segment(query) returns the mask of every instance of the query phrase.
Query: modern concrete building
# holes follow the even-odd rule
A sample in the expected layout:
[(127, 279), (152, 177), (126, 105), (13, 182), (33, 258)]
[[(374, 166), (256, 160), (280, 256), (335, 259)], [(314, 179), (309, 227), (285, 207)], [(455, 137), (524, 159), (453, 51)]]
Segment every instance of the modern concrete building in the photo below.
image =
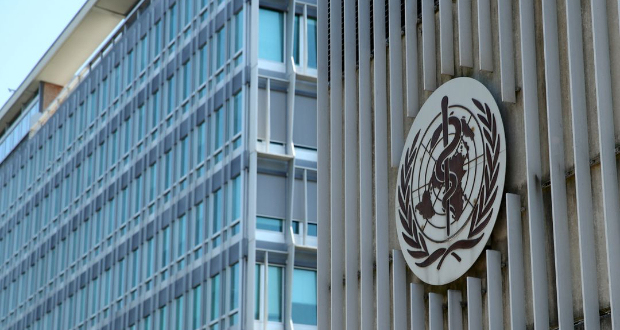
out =
[(0, 329), (312, 329), (317, 328), (316, 267), (317, 226), (316, 201), (317, 156), (316, 133), (316, 3), (309, 1), (173, 0), (132, 1), (88, 0), (0, 112)]
[[(573, 329), (620, 329), (620, 221), (617, 156), (620, 149), (620, 67), (614, 59), (620, 48), (618, 2), (599, 0), (437, 0), (320, 0), (318, 6), (318, 141), (319, 159), (318, 200), (319, 236), (318, 263), (319, 329)], [(429, 173), (441, 173), (459, 162), (440, 163), (447, 141), (464, 140), (455, 128), (471, 124), (451, 115), (463, 110), (492, 113), (496, 103), (506, 134), (494, 129), (492, 116), (471, 116), (488, 128), (466, 133), (485, 142), (497, 135), (505, 137), (505, 146), (478, 153), (486, 163), (489, 155), (505, 153), (505, 181), (497, 191), (497, 219), (488, 239), (453, 246), (449, 238), (439, 240), (429, 227), (440, 229), (463, 226), (456, 216), (461, 210), (448, 195), (447, 177), (435, 175), (428, 184), (414, 175), (420, 168), (408, 165), (417, 162), (435, 166)], [(457, 271), (474, 245), (481, 248), (473, 263), (447, 281), (424, 277), (450, 262)], [(422, 123), (431, 122), (430, 113), (440, 124), (428, 145), (425, 133), (415, 134)], [(493, 96), (488, 108), (471, 100), (477, 94), (463, 95), (462, 91), (476, 88)], [(490, 198), (465, 198), (462, 208), (477, 207)], [(432, 190), (433, 207), (425, 207), (423, 194)], [(490, 163), (481, 167), (488, 179), (494, 181)], [(443, 221), (434, 223), (434, 214), (443, 212)], [(454, 176), (464, 178), (469, 167)]]

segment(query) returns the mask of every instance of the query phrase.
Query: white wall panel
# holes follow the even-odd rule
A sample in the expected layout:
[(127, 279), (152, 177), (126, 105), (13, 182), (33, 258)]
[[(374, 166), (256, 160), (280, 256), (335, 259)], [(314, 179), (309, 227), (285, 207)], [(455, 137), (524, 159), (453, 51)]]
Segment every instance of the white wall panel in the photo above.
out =
[(389, 94), (390, 92), (390, 116), (391, 160), (391, 166), (394, 167), (399, 163), (404, 143), (403, 136), (403, 114), (402, 73), (403, 69), (402, 54), (401, 29), (400, 0), (388, 0), (390, 17), (389, 24), (390, 87)]
[(499, 38), (500, 66), (502, 101), (514, 103), (516, 101), (515, 88), (514, 49), (513, 32), (512, 22), (513, 16), (512, 6), (513, 0), (497, 0), (498, 12)]
[(571, 117), (572, 121), (575, 180), (575, 189), (579, 230), (579, 241), (581, 280), (583, 308), (585, 328), (596, 330), (600, 329), (596, 265), (593, 213), (588, 141), (584, 68), (581, 5), (581, 0), (566, 0), (566, 12), (570, 92)]
[(510, 321), (511, 329), (523, 329), (526, 327), (525, 320), (525, 294), (524, 290), (525, 285), (524, 278), (524, 269), (523, 252), (520, 196), (515, 194), (506, 194), (505, 202), (507, 221), (508, 255), (509, 286), (510, 304)]
[(490, 0), (478, 0), (477, 3), (478, 27), (478, 46), (480, 70), (487, 71), (493, 71), (493, 54), (492, 33)]
[(453, 29), (452, 6), (452, 0), (440, 0), (439, 3), (440, 27), (440, 47), (441, 59), (440, 63), (441, 67), (441, 74), (454, 75), (454, 68)]
[(435, 37), (435, 24), (434, 1), (421, 1), (422, 13), (422, 32), (423, 46), (422, 44), (423, 52), (423, 70), (424, 90), (429, 91), (435, 90), (436, 86), (436, 60)]
[(406, 32), (405, 36), (406, 40), (405, 44), (406, 52), (406, 59), (405, 63), (406, 67), (407, 105), (407, 116), (412, 117), (416, 116), (419, 110), (418, 81), (418, 48), (417, 43), (418, 39), (417, 34), (417, 21), (418, 15), (417, 0), (405, 0), (405, 9), (406, 13), (405, 18), (405, 28)]

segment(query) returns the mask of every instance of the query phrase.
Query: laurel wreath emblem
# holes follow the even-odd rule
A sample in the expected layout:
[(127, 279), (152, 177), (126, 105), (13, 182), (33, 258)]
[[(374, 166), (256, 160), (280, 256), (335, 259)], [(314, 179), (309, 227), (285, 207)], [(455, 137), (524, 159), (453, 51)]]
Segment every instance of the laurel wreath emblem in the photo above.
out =
[(459, 240), (446, 247), (438, 248), (432, 251), (428, 248), (424, 235), (420, 234), (414, 219), (414, 207), (412, 199), (412, 188), (410, 183), (413, 170), (412, 166), (419, 149), (416, 147), (420, 131), (415, 135), (412, 145), (405, 152), (405, 160), (400, 169), (400, 180), (398, 192), (398, 201), (399, 205), (398, 216), (403, 227), (402, 238), (408, 246), (407, 253), (417, 260), (416, 265), (423, 268), (431, 265), (438, 260), (437, 269), (440, 269), (446, 257), (452, 255), (459, 263), (462, 258), (458, 255), (457, 250), (470, 249), (477, 245), (484, 236), (484, 230), (493, 216), (493, 206), (498, 194), (497, 182), (500, 170), (499, 159), (501, 148), (501, 140), (497, 128), (496, 118), (487, 104), (483, 104), (477, 100), (472, 98), (474, 104), (480, 112), (477, 116), (481, 124), (484, 144), (484, 156), (485, 164), (483, 176), (483, 182), (472, 214), (467, 238)]

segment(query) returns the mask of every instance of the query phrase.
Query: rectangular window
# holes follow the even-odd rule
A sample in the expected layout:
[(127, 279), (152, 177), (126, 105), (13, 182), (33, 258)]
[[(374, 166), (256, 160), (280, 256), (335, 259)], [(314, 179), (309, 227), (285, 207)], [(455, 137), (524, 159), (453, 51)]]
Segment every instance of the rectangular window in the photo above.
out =
[(149, 195), (149, 202), (153, 202), (155, 199), (157, 192), (157, 165), (155, 162), (150, 168), (149, 170), (150, 174)]
[(151, 100), (151, 112), (152, 114), (151, 129), (153, 129), (157, 127), (159, 123), (159, 116), (160, 112), (159, 101), (159, 90), (158, 90), (152, 95)]
[(89, 115), (88, 124), (92, 123), (95, 119), (97, 115), (98, 111), (97, 106), (97, 90), (95, 90), (95, 91), (91, 93), (88, 101), (89, 103), (88, 108), (89, 106)]
[(189, 140), (186, 136), (186, 138), (182, 139), (180, 144), (180, 161), (179, 178), (182, 178), (188, 173), (189, 169), (189, 157), (188, 153), (189, 145)]
[(134, 214), (139, 212), (141, 210), (142, 204), (142, 188), (143, 190), (142, 183), (142, 176), (139, 176), (139, 177), (135, 179), (135, 187), (134, 210)]
[(164, 186), (164, 190), (166, 190), (170, 188), (172, 181), (172, 152), (169, 152), (165, 154), (165, 167)]
[(134, 76), (133, 68), (134, 58), (134, 53), (135, 52), (131, 51), (127, 54), (126, 60), (125, 58), (126, 64), (126, 85), (130, 85), (133, 80)]
[(203, 237), (204, 215), (204, 207), (202, 202), (196, 206), (195, 216), (194, 235), (194, 245), (197, 245), (202, 243), (204, 238)]
[(221, 107), (215, 111), (214, 136), (214, 147), (213, 151), (215, 152), (217, 150), (221, 147), (222, 147), (224, 140), (224, 129), (225, 131), (224, 122), (224, 112), (222, 107)]
[(260, 269), (261, 271), (261, 267), (258, 263), (255, 266), (255, 293), (254, 302), (255, 300), (254, 309), (254, 316), (255, 320), (259, 320), (260, 318), (260, 310), (261, 292), (262, 282)]
[(220, 189), (215, 192), (213, 202), (213, 229), (212, 233), (214, 234), (218, 233), (221, 227), (222, 219), (222, 189)]
[(243, 43), (243, 39), (244, 13), (242, 8), (236, 15), (235, 13), (235, 44), (234, 51), (235, 53), (241, 50)]
[(176, 233), (175, 233), (177, 237), (177, 258), (178, 258), (184, 255), (186, 251), (187, 240), (187, 236), (186, 217), (184, 214), (182, 217), (177, 220), (176, 225)]
[(316, 271), (300, 269), (294, 269), (293, 277), (292, 300), (292, 319), (294, 323), (310, 325), (317, 325), (317, 298), (316, 275)]
[(268, 269), (268, 290), (267, 294), (268, 308), (268, 321), (282, 322), (282, 305), (283, 295), (282, 297), (283, 289), (282, 287), (283, 283), (283, 272), (281, 267), (269, 266)]
[(236, 263), (230, 267), (230, 303), (229, 310), (231, 311), (237, 309), (239, 306), (239, 263)]
[(140, 44), (140, 72), (144, 71), (148, 62), (148, 39), (149, 38), (145, 37), (141, 39)]
[(101, 85), (102, 90), (101, 95), (102, 102), (101, 100), (101, 110), (103, 111), (107, 108), (108, 104), (108, 100), (109, 96), (108, 95), (109, 81), (107, 78), (103, 80)]
[(308, 236), (312, 236), (317, 237), (317, 224), (312, 223), (308, 223)]
[(175, 39), (176, 35), (176, 24), (177, 26), (176, 17), (176, 4), (172, 6), (168, 12), (168, 43), (170, 43)]
[(185, 4), (184, 21), (184, 26), (185, 26), (191, 23), (193, 16), (193, 4), (194, 0), (185, 0)]
[(219, 316), (220, 306), (219, 308), (220, 298), (220, 275), (218, 274), (211, 278), (211, 301), (210, 320), (212, 321), (216, 320)]
[(256, 229), (263, 230), (274, 231), (279, 232), (283, 232), (283, 220), (279, 219), (256, 216)]
[(300, 26), (301, 15), (295, 15), (294, 20), (293, 42), (293, 53), (294, 63), (297, 65), (301, 64), (300, 63), (300, 58), (299, 54), (300, 50), (300, 37), (303, 41), (303, 37), (300, 34)]
[(167, 311), (166, 306), (165, 306), (160, 309), (160, 324), (159, 329), (167, 329)]
[(239, 175), (232, 180), (233, 185), (232, 194), (232, 221), (235, 221), (241, 218), (242, 193), (241, 184), (241, 176)]
[(259, 58), (276, 62), (284, 62), (284, 48), (283, 44), (284, 40), (284, 13), (277, 11), (264, 8), (259, 8)]
[(182, 90), (183, 88), (182, 94), (183, 100), (185, 100), (189, 97), (191, 89), (191, 61), (187, 61), (183, 66), (183, 85)]
[(170, 227), (166, 227), (161, 233), (162, 249), (162, 261), (161, 268), (165, 267), (169, 264), (170, 260)]
[(161, 51), (161, 34), (162, 36), (161, 29), (161, 20), (160, 20), (155, 24), (154, 33), (154, 48), (153, 46), (154, 53), (153, 57), (156, 57)]
[(199, 85), (201, 85), (205, 83), (207, 78), (207, 74), (208, 64), (207, 53), (208, 48), (207, 44), (200, 49), (199, 58), (200, 67), (199, 74)]
[(183, 305), (183, 296), (182, 296), (176, 299), (176, 329), (179, 330), (183, 329), (184, 320)]
[(145, 111), (144, 106), (140, 106), (137, 111), (137, 135), (136, 142), (137, 142), (141, 141), (144, 137), (145, 131), (146, 130), (145, 126)]
[(317, 20), (313, 18), (307, 18), (307, 36), (308, 40), (307, 55), (308, 67), (316, 69), (317, 67)]
[(201, 311), (202, 300), (201, 285), (198, 285), (197, 287), (193, 289), (193, 297), (194, 303), (193, 301), (192, 321), (193, 325), (192, 329), (196, 330), (200, 328), (201, 324), (201, 319), (202, 309)]
[(216, 62), (216, 66), (218, 69), (222, 67), (225, 63), (226, 59), (226, 28), (225, 26), (218, 31), (217, 32), (217, 47)]
[(173, 75), (168, 81), (168, 86), (167, 90), (168, 94), (167, 115), (168, 114), (172, 113), (176, 106), (175, 79)]
[(115, 99), (120, 95), (122, 82), (122, 76), (121, 65), (119, 65), (115, 67), (114, 72), (114, 94), (113, 99)]
[(195, 132), (196, 136), (196, 152), (195, 167), (203, 161), (205, 157), (204, 152), (205, 147), (204, 140), (204, 130), (205, 124), (203, 123), (197, 127)]

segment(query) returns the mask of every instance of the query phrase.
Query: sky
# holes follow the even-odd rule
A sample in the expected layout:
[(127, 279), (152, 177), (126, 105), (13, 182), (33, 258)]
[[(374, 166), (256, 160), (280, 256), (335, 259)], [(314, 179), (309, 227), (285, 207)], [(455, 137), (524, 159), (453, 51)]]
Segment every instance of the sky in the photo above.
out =
[(82, 0), (0, 0), (0, 109), (12, 95), (9, 89), (16, 90), (86, 1)]

